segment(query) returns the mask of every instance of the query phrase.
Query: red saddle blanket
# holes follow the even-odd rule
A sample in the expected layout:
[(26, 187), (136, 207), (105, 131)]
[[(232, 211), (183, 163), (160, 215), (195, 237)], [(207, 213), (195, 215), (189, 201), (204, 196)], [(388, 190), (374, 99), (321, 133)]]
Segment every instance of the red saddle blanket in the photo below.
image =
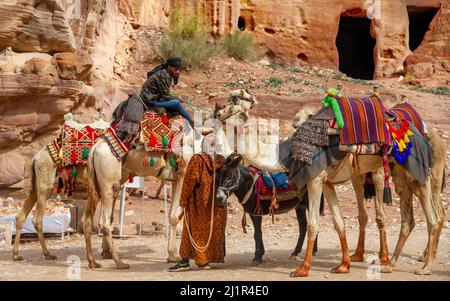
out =
[(89, 152), (103, 131), (99, 129), (95, 129), (89, 126), (86, 126), (79, 131), (69, 126), (64, 125), (63, 129), (61, 146), (62, 152), (62, 158), (61, 158), (63, 166), (77, 165), (82, 164), (87, 164), (87, 160)]
[(182, 144), (184, 124), (184, 119), (180, 116), (169, 118), (165, 115), (161, 116), (152, 111), (146, 111), (141, 120), (141, 135), (140, 139), (142, 143), (144, 143), (147, 151), (150, 152), (173, 153), (181, 150)]
[(255, 184), (255, 190), (257, 194), (263, 200), (270, 200), (274, 195), (278, 201), (291, 199), (297, 196), (297, 190), (295, 186), (289, 183), (289, 187), (285, 189), (281, 188), (272, 189), (267, 186), (264, 181), (262, 175), (262, 171), (256, 168), (252, 167), (251, 166), (250, 171), (254, 174), (260, 174)]

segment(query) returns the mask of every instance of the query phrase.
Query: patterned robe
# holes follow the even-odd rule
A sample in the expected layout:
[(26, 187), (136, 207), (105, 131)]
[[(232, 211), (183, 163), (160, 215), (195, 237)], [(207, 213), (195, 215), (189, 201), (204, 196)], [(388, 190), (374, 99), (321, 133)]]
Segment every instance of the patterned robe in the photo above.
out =
[[(227, 207), (220, 207), (214, 200), (213, 233), (208, 248), (203, 252), (196, 251), (192, 245), (189, 236), (186, 223), (187, 219), (191, 235), (194, 241), (198, 246), (203, 247), (207, 244), (210, 231), (211, 221), (211, 211), (213, 192), (213, 164), (212, 159), (207, 153), (201, 153), (193, 156), (189, 162), (183, 184), (180, 202), (180, 207), (187, 208), (184, 217), (183, 229), (179, 255), (183, 258), (195, 259), (196, 265), (204, 265), (208, 263), (223, 263), (225, 254), (225, 232)], [(215, 166), (216, 170), (222, 166), (224, 159), (221, 155), (216, 155)]]

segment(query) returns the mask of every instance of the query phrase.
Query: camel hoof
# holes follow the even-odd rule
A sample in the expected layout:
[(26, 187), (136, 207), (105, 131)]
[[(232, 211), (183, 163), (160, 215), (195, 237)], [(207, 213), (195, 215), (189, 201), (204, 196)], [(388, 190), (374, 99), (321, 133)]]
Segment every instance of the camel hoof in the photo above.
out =
[(299, 268), (292, 272), (290, 274), (291, 277), (307, 277), (309, 273), (309, 269), (305, 268), (302, 266), (303, 267)]
[(416, 270), (414, 273), (418, 275), (430, 275), (432, 274), (431, 269), (425, 268), (427, 269)]
[(364, 262), (364, 255), (354, 254), (355, 255), (351, 255), (350, 258), (351, 262)]
[(130, 265), (122, 262), (120, 262), (116, 264), (116, 268), (119, 269), (129, 269), (130, 267)]
[(98, 263), (94, 261), (90, 262), (89, 263), (89, 267), (88, 265), (89, 269), (91, 269), (92, 270), (97, 268), (101, 268), (101, 264)]
[(423, 255), (416, 260), (419, 262), (426, 262), (427, 258), (427, 256)]
[(18, 255), (14, 255), (13, 258), (14, 261), (22, 261), (25, 259), (23, 257)]
[(101, 255), (103, 259), (113, 259), (112, 254), (111, 252), (107, 251), (102, 251)]
[(46, 254), (48, 255), (44, 255), (46, 260), (56, 260), (57, 258), (58, 257), (50, 254)]
[(301, 260), (300, 256), (296, 255), (291, 255), (290, 258), (290, 260), (293, 260), (297, 261)]
[(345, 273), (349, 273), (350, 268), (348, 264), (342, 264), (337, 267), (331, 270), (331, 273), (341, 274)]
[(381, 267), (380, 272), (383, 273), (392, 273), (393, 271), (393, 267), (390, 265), (381, 265)]

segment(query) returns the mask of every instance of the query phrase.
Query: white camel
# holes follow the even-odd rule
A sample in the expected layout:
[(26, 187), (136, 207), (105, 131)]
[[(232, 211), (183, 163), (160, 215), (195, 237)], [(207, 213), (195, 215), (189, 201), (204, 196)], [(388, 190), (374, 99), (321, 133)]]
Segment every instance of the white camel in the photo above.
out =
[[(331, 271), (337, 273), (345, 273), (349, 272), (351, 260), (347, 244), (344, 223), (338, 204), (334, 185), (351, 180), (356, 192), (360, 214), (359, 218), (361, 225), (360, 240), (360, 246), (364, 245), (363, 231), (367, 222), (367, 216), (365, 223), (362, 211), (364, 205), (363, 182), (365, 174), (372, 172), (377, 194), (376, 201), (377, 223), (380, 233), (380, 255), (381, 263), (387, 266), (386, 272), (392, 271), (389, 264), (385, 227), (385, 211), (381, 196), (383, 195), (383, 182), (382, 161), (379, 156), (367, 155), (360, 155), (355, 163), (360, 167), (354, 170), (353, 154), (348, 154), (344, 159), (334, 165), (330, 166), (316, 177), (309, 180), (306, 184), (309, 196), (308, 241), (306, 254), (303, 264), (296, 269), (291, 276), (307, 276), (311, 266), (313, 245), (319, 230), (319, 217), (320, 197), (323, 192), (329, 206), (333, 219), (334, 224), (339, 236), (343, 255), (341, 264)], [(431, 179), (423, 186), (417, 187), (416, 182), (408, 185), (412, 191), (417, 191), (427, 219), (429, 239), (425, 253), (429, 256), (424, 256), (426, 261), (425, 265), (418, 273), (425, 274), (431, 273), (432, 261), (436, 253), (439, 230), (442, 226), (442, 210), (436, 207), (437, 200), (433, 200), (431, 188)], [(286, 167), (281, 164), (278, 157), (278, 144), (265, 144), (254, 135), (248, 135), (247, 145), (257, 145), (257, 150), (256, 154), (243, 153), (242, 157), (249, 163), (264, 170), (275, 171), (287, 171)], [(406, 229), (401, 236), (392, 261), (395, 263), (401, 250), (403, 240), (407, 239)], [(360, 261), (363, 254), (357, 252), (353, 257), (354, 261)], [(406, 204), (412, 202), (400, 193), (402, 203)], [(404, 175), (396, 173), (396, 179), (406, 180)], [(442, 174), (441, 170), (435, 170), (437, 179)], [(435, 184), (433, 194), (437, 194), (436, 189), (441, 189)], [(409, 212), (403, 212), (402, 217), (408, 216)], [(303, 113), (305, 117), (311, 115)], [(407, 222), (401, 224), (403, 228)], [(397, 169), (402, 167), (397, 165)]]
[[(48, 260), (55, 260), (57, 257), (51, 254), (47, 249), (43, 233), (42, 226), (43, 218), (49, 197), (53, 190), (56, 176), (61, 164), (55, 164), (46, 146), (42, 147), (32, 159), (31, 170), (31, 188), (27, 198), (16, 216), (16, 233), (13, 250), (13, 260), (20, 261), (24, 259), (19, 253), (19, 248), (22, 228), (27, 217), (36, 204), (36, 210), (33, 219), (33, 224), (39, 239), (44, 257)], [(78, 130), (80, 130), (89, 124), (82, 124), (73, 120), (73, 115), (69, 113), (64, 116), (65, 124)], [(86, 170), (85, 166), (79, 166), (77, 181), (81, 184), (87, 184)], [(95, 129), (105, 129), (109, 127), (109, 123), (99, 120), (89, 125)]]
[[(91, 243), (91, 233), (93, 218), (97, 204), (101, 201), (102, 205), (102, 219), (100, 224), (107, 246), (118, 269), (125, 269), (130, 267), (121, 260), (114, 246), (111, 236), (111, 217), (116, 199), (120, 190), (120, 186), (127, 181), (129, 175), (142, 176), (152, 176), (162, 180), (172, 182), (172, 200), (169, 219), (170, 227), (168, 245), (168, 262), (176, 262), (180, 260), (176, 243), (176, 232), (180, 214), (179, 201), (183, 181), (188, 161), (193, 154), (191, 145), (201, 145), (202, 137), (194, 137), (193, 144), (185, 145), (193, 140), (183, 139), (183, 151), (179, 156), (179, 163), (176, 170), (172, 168), (165, 166), (160, 154), (151, 154), (154, 159), (154, 166), (143, 166), (142, 162), (148, 155), (144, 149), (132, 149), (122, 163), (112, 153), (106, 142), (101, 140), (96, 143), (89, 154), (88, 166), (89, 178), (89, 197), (88, 204), (82, 219), (86, 244), (86, 249), (89, 268), (97, 268), (101, 266), (93, 259)], [(232, 92), (232, 99), (236, 97), (236, 101), (230, 103), (223, 109), (216, 108), (215, 113), (207, 117), (215, 117), (221, 122), (237, 118), (247, 111), (256, 100), (243, 90), (238, 92)], [(215, 134), (222, 145), (221, 155), (229, 155), (233, 150), (229, 148), (225, 138), (223, 128), (218, 126)], [(206, 126), (212, 126), (213, 122)]]

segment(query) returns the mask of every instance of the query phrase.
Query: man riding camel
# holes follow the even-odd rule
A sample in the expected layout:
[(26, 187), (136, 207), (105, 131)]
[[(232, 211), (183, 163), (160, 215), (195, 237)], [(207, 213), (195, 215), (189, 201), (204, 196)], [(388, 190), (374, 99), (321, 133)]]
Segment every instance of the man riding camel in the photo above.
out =
[(147, 73), (147, 79), (142, 88), (140, 95), (130, 95), (129, 100), (117, 107), (113, 114), (113, 124), (118, 123), (116, 130), (117, 136), (124, 141), (127, 138), (133, 137), (139, 133), (141, 118), (145, 110), (156, 108), (163, 108), (168, 112), (174, 112), (183, 116), (193, 128), (194, 126), (193, 120), (187, 111), (185, 110), (177, 96), (170, 93), (170, 89), (172, 82), (177, 85), (182, 66), (182, 58), (174, 57), (168, 60)]

